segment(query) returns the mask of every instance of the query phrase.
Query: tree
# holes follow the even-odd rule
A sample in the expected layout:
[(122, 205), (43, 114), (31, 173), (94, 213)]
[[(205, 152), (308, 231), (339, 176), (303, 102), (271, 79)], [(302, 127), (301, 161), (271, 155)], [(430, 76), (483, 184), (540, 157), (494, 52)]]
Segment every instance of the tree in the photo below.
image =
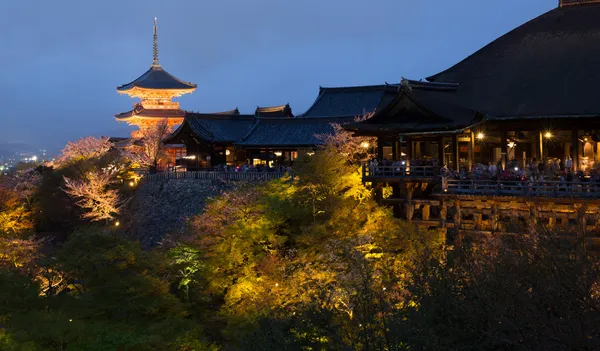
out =
[[(371, 159), (375, 157), (375, 153), (377, 138), (375, 137), (359, 137), (353, 136), (353, 133), (345, 130), (342, 125), (336, 123), (332, 123), (333, 133), (329, 134), (320, 134), (316, 137), (321, 140), (325, 145), (333, 148), (350, 162), (355, 163), (363, 162)], [(366, 120), (373, 116), (373, 112), (355, 117), (354, 122), (357, 123)]]
[(61, 152), (61, 155), (57, 158), (57, 163), (62, 166), (67, 165), (74, 162), (100, 158), (102, 156), (108, 152), (113, 146), (107, 137), (99, 138), (88, 136), (89, 137), (82, 138), (74, 142), (68, 142)]
[(117, 190), (110, 188), (114, 181), (116, 170), (112, 169), (101, 169), (88, 172), (83, 179), (71, 179), (64, 176), (65, 188), (63, 191), (77, 200), (76, 204), (87, 211), (81, 216), (92, 221), (111, 220), (120, 212), (120, 207), (123, 202)]
[(20, 199), (16, 192), (0, 185), (0, 236), (7, 237), (17, 237), (24, 232), (32, 228), (34, 223), (31, 220), (31, 211)]
[(163, 139), (169, 135), (171, 131), (167, 119), (163, 119), (157, 123), (140, 129), (138, 133), (139, 137), (128, 149), (126, 156), (128, 158), (135, 164), (153, 171), (157, 169), (160, 160), (164, 155), (164, 148)]

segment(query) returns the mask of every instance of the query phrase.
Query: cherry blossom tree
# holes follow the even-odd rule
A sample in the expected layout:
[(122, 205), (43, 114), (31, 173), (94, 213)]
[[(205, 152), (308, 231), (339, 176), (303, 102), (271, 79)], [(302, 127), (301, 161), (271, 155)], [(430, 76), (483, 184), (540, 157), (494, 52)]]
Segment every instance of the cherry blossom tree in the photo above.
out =
[(164, 157), (164, 149), (163, 139), (170, 135), (171, 129), (166, 119), (164, 119), (159, 122), (151, 126), (140, 129), (138, 134), (140, 138), (130, 146), (126, 153), (126, 157), (136, 164), (140, 167), (152, 170), (155, 170), (158, 166), (159, 161)]
[(64, 191), (69, 195), (77, 200), (76, 204), (87, 211), (81, 216), (92, 221), (111, 220), (120, 212), (120, 207), (123, 202), (117, 190), (109, 188), (114, 181), (116, 174), (116, 169), (100, 169), (98, 170), (89, 172), (81, 179), (71, 179), (64, 176), (65, 186)]
[[(319, 134), (315, 136), (322, 141), (325, 146), (330, 146), (334, 148), (342, 155), (352, 162), (360, 163), (361, 162), (366, 161), (375, 157), (374, 151), (377, 140), (375, 137), (355, 137), (352, 132), (347, 131), (338, 123), (332, 123), (333, 132), (330, 134)], [(372, 112), (355, 117), (354, 122), (356, 123), (366, 120), (372, 116)]]
[(112, 148), (113, 144), (106, 137), (98, 138), (89, 135), (88, 137), (82, 138), (74, 142), (68, 142), (61, 152), (61, 156), (57, 160), (59, 165), (63, 165), (82, 160), (98, 158), (102, 156)]

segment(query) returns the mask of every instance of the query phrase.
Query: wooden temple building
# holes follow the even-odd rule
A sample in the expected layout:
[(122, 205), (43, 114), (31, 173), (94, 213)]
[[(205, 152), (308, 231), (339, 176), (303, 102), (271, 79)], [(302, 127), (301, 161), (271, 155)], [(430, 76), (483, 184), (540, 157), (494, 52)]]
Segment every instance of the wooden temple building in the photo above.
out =
[[(166, 120), (171, 130), (183, 122), (186, 112), (180, 108), (179, 102), (173, 100), (173, 99), (192, 92), (196, 89), (197, 85), (179, 79), (170, 74), (159, 64), (158, 53), (158, 41), (157, 22), (155, 17), (154, 22), (153, 49), (153, 60), (150, 68), (143, 74), (132, 82), (117, 87), (117, 93), (141, 100), (135, 103), (132, 110), (114, 115), (118, 122), (123, 122), (139, 128), (132, 132), (132, 139), (121, 141), (120, 145), (134, 142), (141, 137), (140, 129), (148, 128)], [(169, 148), (168, 159), (162, 161), (161, 168), (174, 163), (177, 156), (185, 152), (181, 145), (173, 145)]]
[(176, 166), (181, 169), (192, 170), (206, 170), (225, 165), (236, 166), (244, 164), (254, 167), (274, 168), (278, 166), (291, 166), (300, 152), (310, 153), (319, 148), (322, 143), (321, 135), (331, 134), (333, 130), (332, 124), (339, 124), (343, 125), (354, 122), (357, 117), (366, 114), (370, 114), (391, 101), (397, 90), (397, 85), (383, 85), (331, 88), (320, 88), (318, 96), (312, 106), (304, 114), (294, 115), (289, 104), (269, 107), (257, 107), (253, 114), (240, 114), (239, 109), (217, 113), (198, 113), (186, 112), (183, 124), (164, 142), (169, 145), (185, 145), (185, 154), (178, 158)]
[[(378, 138), (378, 160), (363, 166), (363, 179), (377, 188), (381, 202), (395, 207), (397, 214), (425, 227), (451, 228), (458, 234), (465, 232), (491, 233), (497, 231), (510, 232), (532, 224), (577, 226), (588, 238), (598, 240), (600, 232), (600, 179), (596, 170), (600, 154), (600, 1), (573, 1), (562, 0), (558, 7), (528, 22), (497, 39), (455, 65), (422, 81), (403, 80), (394, 99), (366, 121), (345, 126), (357, 136), (374, 136)], [(392, 186), (392, 196), (383, 199), (381, 188)], [(385, 152), (383, 148), (392, 148), (392, 153)]]

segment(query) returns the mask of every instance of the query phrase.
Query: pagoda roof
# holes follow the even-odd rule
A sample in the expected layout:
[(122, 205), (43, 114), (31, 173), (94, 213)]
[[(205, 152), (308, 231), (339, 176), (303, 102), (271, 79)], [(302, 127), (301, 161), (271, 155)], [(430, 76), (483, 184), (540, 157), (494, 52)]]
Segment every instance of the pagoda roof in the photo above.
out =
[(117, 120), (125, 120), (136, 117), (147, 118), (184, 118), (186, 113), (186, 112), (180, 109), (148, 109), (144, 108), (141, 104), (137, 104), (134, 108), (135, 109), (122, 113), (114, 115)]
[(258, 118), (251, 131), (240, 141), (235, 144), (246, 147), (310, 147), (322, 144), (322, 140), (317, 137), (317, 135), (324, 134), (331, 134), (334, 132), (332, 123), (342, 124), (346, 124), (354, 121), (354, 117), (343, 117), (341, 118)]
[(185, 82), (177, 78), (170, 74), (157, 64), (153, 64), (148, 71), (147, 71), (135, 80), (127, 84), (117, 87), (117, 91), (121, 92), (125, 92), (135, 88), (167, 90), (195, 90), (198, 85), (187, 82)]
[(484, 115), (474, 110), (449, 102), (455, 96), (458, 85), (436, 84), (404, 80), (395, 98), (386, 106), (377, 112), (370, 118), (361, 122), (349, 124), (345, 128), (352, 131), (369, 135), (384, 134), (396, 135), (427, 131), (447, 132), (463, 130), (478, 123), (483, 119)]
[(320, 87), (318, 96), (313, 105), (300, 117), (304, 118), (325, 117), (354, 117), (372, 113), (383, 106), (390, 102), (399, 86), (387, 84), (382, 85), (378, 85), (347, 87)]
[(177, 140), (178, 136), (188, 127), (194, 134), (201, 139), (209, 142), (232, 143), (240, 139), (249, 132), (255, 122), (255, 117), (252, 115), (236, 115), (192, 113), (187, 112), (185, 116), (184, 122), (166, 141)]
[(588, 0), (562, 0), (561, 6), (546, 13), (524, 24), (502, 36), (450, 68), (427, 78), (430, 82), (452, 82), (460, 84), (451, 100), (456, 104), (464, 106), (486, 113), (488, 120), (501, 119), (580, 116), (600, 116), (600, 2)]
[(291, 108), (289, 104), (276, 106), (266, 107), (257, 107), (255, 111), (255, 116), (260, 117), (294, 117)]

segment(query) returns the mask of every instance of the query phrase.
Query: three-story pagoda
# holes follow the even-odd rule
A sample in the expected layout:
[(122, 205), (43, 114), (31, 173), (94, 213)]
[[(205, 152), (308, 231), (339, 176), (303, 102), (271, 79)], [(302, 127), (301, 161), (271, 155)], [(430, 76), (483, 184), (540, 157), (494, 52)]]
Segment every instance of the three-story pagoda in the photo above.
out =
[[(141, 129), (150, 127), (163, 120), (167, 119), (170, 129), (182, 123), (185, 116), (185, 111), (181, 110), (178, 102), (172, 100), (175, 98), (193, 92), (198, 85), (183, 81), (166, 72), (159, 63), (158, 56), (158, 46), (157, 23), (155, 17), (154, 24), (153, 62), (149, 70), (133, 81), (129, 83), (117, 87), (118, 94), (126, 94), (133, 98), (137, 98), (142, 101), (135, 103), (133, 109), (129, 111), (115, 115), (117, 121), (124, 122), (136, 126)], [(131, 135), (136, 136), (135, 130)]]

